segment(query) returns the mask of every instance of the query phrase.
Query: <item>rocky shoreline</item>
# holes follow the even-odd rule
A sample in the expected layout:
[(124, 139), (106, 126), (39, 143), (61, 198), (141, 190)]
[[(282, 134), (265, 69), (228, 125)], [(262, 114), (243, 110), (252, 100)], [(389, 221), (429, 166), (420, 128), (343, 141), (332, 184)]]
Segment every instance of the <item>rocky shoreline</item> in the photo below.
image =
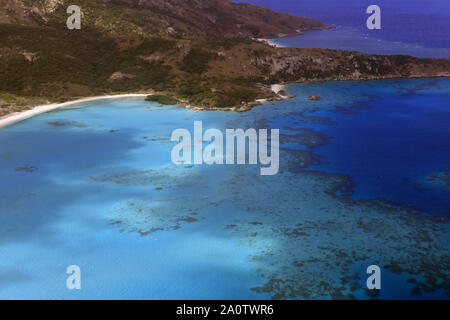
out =
[[(287, 95), (284, 89), (279, 93), (274, 92), (274, 96), (270, 98), (261, 98), (249, 103), (244, 103), (237, 106), (223, 108), (221, 107), (208, 107), (194, 106), (186, 102), (182, 102), (177, 105), (197, 111), (214, 111), (237, 112), (247, 112), (258, 106), (260, 106), (267, 102), (280, 101), (293, 98), (294, 96)], [(285, 89), (289, 84), (302, 83), (331, 82), (334, 81), (376, 81), (400, 79), (410, 79), (433, 78), (443, 78), (450, 77), (450, 72), (443, 72), (442, 75), (430, 76), (426, 76), (416, 75), (407, 77), (391, 76), (376, 76), (363, 79), (355, 78), (343, 79), (339, 77), (335, 77), (327, 79), (305, 79), (302, 81), (294, 81), (282, 85)], [(312, 101), (319, 101), (322, 99), (313, 95), (306, 98)]]

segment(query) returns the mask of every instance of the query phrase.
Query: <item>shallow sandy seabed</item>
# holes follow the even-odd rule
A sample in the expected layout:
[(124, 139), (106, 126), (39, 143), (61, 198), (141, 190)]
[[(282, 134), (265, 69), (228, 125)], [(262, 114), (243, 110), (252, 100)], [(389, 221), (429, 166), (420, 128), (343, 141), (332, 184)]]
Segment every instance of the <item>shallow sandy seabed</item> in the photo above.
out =
[[(315, 148), (329, 143), (329, 137), (318, 131), (295, 126), (314, 123), (333, 125), (333, 120), (325, 116), (313, 115), (314, 111), (322, 109), (346, 114), (365, 109), (364, 97), (356, 101), (345, 85), (340, 85), (338, 94), (333, 88), (320, 92), (321, 103), (307, 101), (308, 94), (315, 94), (315, 86), (305, 87), (298, 103), (294, 107), (288, 100), (256, 109), (244, 115), (229, 115), (229, 124), (242, 127), (269, 128), (282, 122), (285, 135), (281, 141), (280, 174), (272, 177), (262, 177), (258, 167), (241, 166), (201, 168), (193, 166), (158, 165), (151, 169), (132, 167), (117, 167), (113, 164), (100, 174), (89, 172), (89, 178), (100, 190), (117, 188), (124, 196), (106, 213), (108, 229), (123, 233), (138, 234), (138, 239), (150, 239), (164, 232), (179, 233), (181, 242), (193, 232), (210, 232), (226, 241), (236, 240), (242, 246), (235, 249), (250, 248), (246, 262), (262, 280), (259, 285), (247, 289), (267, 294), (276, 299), (324, 299), (365, 298), (374, 296), (364, 290), (367, 265), (378, 264), (385, 273), (396, 275), (409, 284), (408, 290), (414, 295), (439, 291), (441, 297), (450, 294), (450, 260), (447, 247), (450, 242), (449, 216), (427, 215), (402, 205), (380, 200), (350, 200), (355, 185), (349, 176), (324, 173), (307, 169), (325, 161)], [(166, 133), (155, 129), (149, 132), (140, 132), (132, 137), (139, 147), (146, 144), (162, 145), (169, 151), (171, 146)], [(79, 122), (57, 120), (44, 123), (52, 129), (86, 130), (89, 126)], [(36, 175), (42, 171), (37, 165), (19, 163), (14, 168), (23, 174)], [(382, 90), (400, 91), (405, 95), (409, 91), (401, 86), (392, 86)], [(15, 195), (13, 205), (23, 198), (37, 195)], [(114, 127), (115, 141), (124, 133)], [(436, 82), (430, 81), (421, 89), (428, 90)]]

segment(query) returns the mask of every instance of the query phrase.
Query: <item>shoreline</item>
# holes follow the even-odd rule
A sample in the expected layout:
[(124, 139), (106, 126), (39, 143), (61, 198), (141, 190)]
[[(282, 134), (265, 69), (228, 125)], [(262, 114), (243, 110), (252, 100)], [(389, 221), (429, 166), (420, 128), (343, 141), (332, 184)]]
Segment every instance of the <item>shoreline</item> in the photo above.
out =
[(80, 103), (102, 100), (111, 99), (125, 98), (130, 97), (145, 97), (152, 94), (148, 93), (149, 94), (126, 94), (112, 95), (98, 96), (83, 98), (66, 102), (60, 103), (56, 103), (41, 105), (32, 108), (32, 109), (4, 116), (5, 117), (0, 118), (0, 129), (17, 123), (25, 120), (40, 114), (44, 113), (64, 107)]
[(270, 39), (265, 39), (267, 43), (271, 46), (278, 48), (283, 48), (288, 47), (283, 45), (282, 45), (275, 42), (274, 40)]
[(438, 75), (432, 76), (415, 75), (411, 76), (399, 76), (395, 75), (360, 79), (350, 79), (352, 78), (344, 79), (339, 78), (317, 79), (305, 79), (293, 81), (282, 84), (272, 84), (269, 89), (276, 95), (275, 97), (266, 99), (262, 98), (256, 100), (245, 105), (243, 105), (225, 108), (214, 107), (214, 108), (194, 106), (187, 103), (178, 104), (178, 106), (186, 108), (195, 111), (211, 111), (234, 112), (247, 112), (258, 106), (262, 105), (265, 103), (273, 101), (280, 101), (292, 98), (295, 96), (286, 95), (285, 90), (288, 85), (301, 83), (302, 84), (320, 83), (329, 82), (361, 82), (376, 81), (399, 80), (431, 79), (436, 78), (450, 78), (450, 73), (443, 73)]
[(263, 98), (257, 99), (252, 102), (247, 103), (243, 105), (224, 108), (216, 107), (212, 108), (208, 107), (201, 107), (190, 105), (192, 104), (184, 103), (178, 104), (179, 106), (195, 111), (212, 111), (235, 112), (246, 112), (252, 110), (254, 107), (262, 105), (267, 102), (274, 101), (279, 101), (287, 99), (292, 98), (292, 96), (285, 95), (285, 90), (288, 84), (272, 84), (270, 87), (270, 91), (274, 93), (276, 97), (268, 98)]
[[(195, 111), (209, 111), (242, 112), (246, 112), (251, 110), (255, 107), (271, 101), (282, 101), (293, 97), (285, 94), (285, 89), (288, 84), (305, 83), (328, 82), (357, 81), (357, 82), (374, 81), (409, 79), (444, 78), (450, 78), (450, 73), (443, 72), (443, 73), (433, 76), (414, 75), (410, 76), (400, 76), (394, 75), (361, 79), (343, 79), (339, 78), (317, 79), (303, 79), (280, 84), (274, 84), (270, 85), (270, 89), (276, 96), (272, 98), (261, 98), (249, 103), (243, 105), (226, 108), (218, 108), (201, 107), (192, 105), (187, 102), (182, 102), (176, 105), (181, 107)], [(6, 115), (0, 118), (0, 129), (15, 124), (40, 114), (44, 113), (67, 106), (80, 103), (96, 101), (100, 100), (139, 97), (146, 97), (154, 93), (137, 93), (135, 94), (126, 94), (110, 95), (87, 97), (61, 103), (55, 103), (36, 106), (31, 109)]]
[[(0, 118), (0, 129), (10, 126), (38, 115), (68, 106), (80, 103), (88, 102), (111, 99), (116, 99), (134, 97), (146, 97), (153, 94), (151, 93), (144, 94), (127, 94), (111, 95), (87, 97), (61, 103), (52, 103), (43, 105), (39, 105), (27, 110), (10, 114)], [(236, 106), (228, 108), (210, 108), (194, 106), (182, 103), (177, 105), (179, 106), (196, 111), (226, 111), (245, 112), (250, 110), (254, 107), (270, 101), (287, 99), (290, 97), (280, 94), (288, 86), (285, 84), (272, 84), (270, 90), (278, 96), (274, 99), (258, 99), (246, 106), (242, 106), (238, 107)]]
[(276, 43), (275, 43), (273, 39), (257, 38), (259, 39), (255, 39), (259, 42), (261, 42), (273, 47), (279, 48), (283, 48), (287, 47)]
[(273, 47), (280, 48), (288, 48), (289, 46), (279, 44), (275, 42), (276, 39), (280, 39), (284, 38), (289, 37), (299, 36), (304, 34), (304, 32), (312, 31), (317, 30), (329, 30), (334, 29), (337, 27), (335, 26), (326, 26), (322, 28), (314, 28), (303, 30), (298, 29), (295, 33), (283, 34), (279, 34), (277, 37), (269, 39), (267, 38), (251, 38), (259, 42), (265, 43)]

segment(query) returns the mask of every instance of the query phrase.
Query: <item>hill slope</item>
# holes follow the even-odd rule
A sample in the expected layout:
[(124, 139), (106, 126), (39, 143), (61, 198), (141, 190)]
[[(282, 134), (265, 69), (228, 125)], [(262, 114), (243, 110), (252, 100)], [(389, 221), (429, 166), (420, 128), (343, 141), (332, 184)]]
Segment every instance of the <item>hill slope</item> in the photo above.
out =
[(3, 0), (0, 5), (0, 116), (49, 101), (63, 101), (79, 97), (111, 93), (158, 91), (176, 98), (183, 104), (191, 104), (204, 108), (235, 108), (245, 110), (252, 107), (256, 98), (277, 98), (269, 89), (271, 83), (298, 81), (379, 79), (399, 77), (450, 76), (450, 60), (419, 59), (405, 56), (375, 56), (334, 50), (277, 48), (252, 40), (256, 36), (269, 36), (294, 33), (311, 28), (326, 28), (322, 23), (310, 19), (294, 17), (249, 5), (239, 5), (227, 0), (77, 0), (83, 12), (82, 29), (69, 31), (66, 26), (66, 7), (73, 1), (53, 0)]
[[(228, 0), (111, 0), (85, 1), (81, 0), (76, 2), (82, 9), (88, 19), (88, 23), (101, 25), (106, 15), (117, 19), (117, 24), (124, 20), (130, 22), (145, 31), (161, 35), (174, 35), (197, 38), (202, 37), (235, 38), (262, 37), (274, 37), (298, 33), (304, 30), (327, 28), (324, 24), (312, 19), (293, 16), (248, 4), (238, 4)], [(12, 23), (23, 22), (38, 24), (51, 19), (53, 15), (68, 7), (73, 2), (61, 0), (4, 0), (0, 5), (1, 11), (0, 22)]]

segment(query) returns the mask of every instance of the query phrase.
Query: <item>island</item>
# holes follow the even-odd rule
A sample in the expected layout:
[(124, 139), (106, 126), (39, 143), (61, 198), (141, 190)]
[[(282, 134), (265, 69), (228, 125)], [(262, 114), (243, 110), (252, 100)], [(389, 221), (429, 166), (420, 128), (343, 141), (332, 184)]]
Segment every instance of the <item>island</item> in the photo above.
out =
[(59, 103), (95, 96), (129, 94), (154, 94), (171, 98), (161, 102), (174, 103), (199, 110), (223, 110), (246, 111), (266, 101), (286, 98), (284, 91), (274, 92), (271, 88), (273, 84), (337, 80), (370, 80), (395, 78), (437, 77), (450, 76), (450, 59), (421, 59), (403, 55), (383, 56), (337, 50), (280, 48), (259, 40), (299, 34), (307, 30), (331, 28), (315, 19), (294, 16), (247, 4), (238, 4), (228, 0), (207, 0), (191, 1), (177, 0), (107, 1), (81, 0), (77, 3), (82, 9), (83, 16), (81, 30), (69, 30), (66, 26), (67, 15), (64, 0), (25, 1), (12, 0), (0, 3), (0, 113), (1, 117), (51, 103)]

